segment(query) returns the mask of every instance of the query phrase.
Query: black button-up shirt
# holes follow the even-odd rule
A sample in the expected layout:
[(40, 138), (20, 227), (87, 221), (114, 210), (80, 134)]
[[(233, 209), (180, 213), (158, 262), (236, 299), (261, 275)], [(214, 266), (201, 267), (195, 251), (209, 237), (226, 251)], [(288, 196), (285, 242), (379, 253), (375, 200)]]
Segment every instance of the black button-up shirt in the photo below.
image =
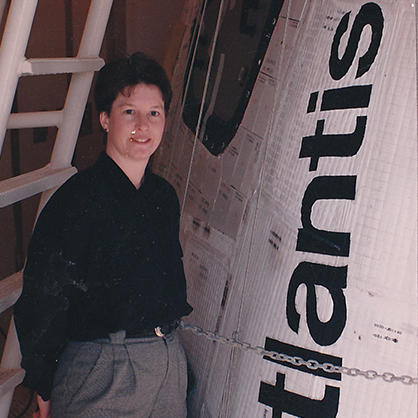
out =
[(138, 190), (114, 161), (103, 152), (94, 166), (73, 176), (53, 195), (39, 217), (29, 246), (27, 262), (24, 272), (23, 294), (15, 306), (15, 316), (23, 357), (23, 366), (27, 372), (25, 382), (45, 399), (49, 398), (55, 366), (61, 350), (68, 340), (87, 341), (107, 337), (109, 333), (124, 329), (128, 336), (140, 334), (142, 330), (152, 328), (189, 314), (191, 309), (186, 300), (186, 286), (182, 261), (182, 252), (179, 241), (179, 204), (174, 188), (166, 181), (146, 170), (144, 182)]

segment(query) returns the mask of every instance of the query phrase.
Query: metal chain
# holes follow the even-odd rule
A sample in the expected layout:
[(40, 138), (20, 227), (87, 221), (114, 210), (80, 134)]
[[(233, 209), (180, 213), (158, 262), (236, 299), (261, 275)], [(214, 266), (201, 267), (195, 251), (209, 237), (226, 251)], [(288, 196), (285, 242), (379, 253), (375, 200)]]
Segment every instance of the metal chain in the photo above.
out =
[(418, 385), (418, 377), (414, 378), (406, 375), (398, 376), (390, 372), (385, 372), (381, 374), (373, 370), (363, 371), (357, 368), (351, 368), (335, 365), (331, 363), (320, 363), (315, 360), (304, 360), (303, 358), (295, 356), (290, 356), (286, 354), (268, 350), (259, 346), (254, 346), (246, 342), (241, 342), (233, 338), (229, 338), (222, 336), (210, 331), (205, 331), (200, 327), (191, 325), (180, 320), (179, 329), (189, 331), (196, 335), (205, 337), (212, 341), (218, 342), (247, 351), (252, 351), (262, 356), (266, 356), (276, 361), (281, 361), (290, 363), (296, 366), (305, 366), (309, 369), (314, 370), (321, 369), (328, 373), (341, 373), (350, 376), (362, 376), (369, 380), (380, 378), (387, 382), (391, 383), (397, 381), (407, 385)]

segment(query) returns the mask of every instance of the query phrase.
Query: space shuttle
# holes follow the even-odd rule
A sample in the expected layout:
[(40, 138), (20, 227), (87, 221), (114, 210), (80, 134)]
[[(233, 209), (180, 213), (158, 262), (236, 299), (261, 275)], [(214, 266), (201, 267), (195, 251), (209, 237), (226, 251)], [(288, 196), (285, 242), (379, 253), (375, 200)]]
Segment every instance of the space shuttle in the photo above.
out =
[(96, 0), (58, 4), (53, 0), (14, 0), (0, 2), (3, 13), (0, 53), (0, 226), (0, 304), (6, 336), (0, 368), (0, 418), (8, 417), (14, 389), (24, 378), (11, 310), (21, 291), (21, 275), (27, 243), (38, 212), (58, 186), (77, 171), (93, 163), (104, 144), (89, 90), (95, 74), (107, 60), (139, 50), (157, 57), (170, 76), (174, 94), (163, 140), (150, 164), (152, 171), (168, 180), (175, 188), (181, 204), (181, 238), (189, 301), (195, 310), (181, 322), (181, 335), (190, 365), (189, 416), (195, 418), (358, 418), (414, 417), (418, 415), (417, 148), (417, 17), (415, 0), (182, 0), (178, 1)]

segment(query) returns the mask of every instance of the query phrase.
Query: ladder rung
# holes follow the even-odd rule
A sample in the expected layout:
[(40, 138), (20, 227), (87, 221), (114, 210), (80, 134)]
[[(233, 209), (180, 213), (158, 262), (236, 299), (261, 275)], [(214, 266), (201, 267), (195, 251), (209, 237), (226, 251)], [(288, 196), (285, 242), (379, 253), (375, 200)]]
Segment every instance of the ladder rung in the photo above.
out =
[(0, 281), (0, 312), (3, 312), (11, 306), (13, 306), (19, 297), (20, 296), (23, 284), (22, 275), (22, 270)]
[(54, 168), (47, 166), (40, 169), (5, 180), (0, 182), (0, 208), (10, 205), (14, 203), (35, 195), (44, 191), (52, 189), (59, 186), (71, 176), (77, 172), (76, 167)]
[(20, 66), (20, 72), (21, 76), (34, 75), (61, 74), (62, 73), (74, 73), (96, 71), (100, 69), (104, 64), (104, 59), (98, 58), (41, 58), (27, 59), (23, 60)]
[(7, 128), (10, 129), (34, 128), (43, 127), (53, 127), (51, 126), (59, 127), (63, 120), (63, 111), (44, 111), (42, 112), (29, 112), (13, 113), (10, 115)]
[(19, 368), (17, 369), (0, 369), (0, 397), (2, 397), (11, 391), (15, 389), (23, 380), (25, 373), (23, 369)]

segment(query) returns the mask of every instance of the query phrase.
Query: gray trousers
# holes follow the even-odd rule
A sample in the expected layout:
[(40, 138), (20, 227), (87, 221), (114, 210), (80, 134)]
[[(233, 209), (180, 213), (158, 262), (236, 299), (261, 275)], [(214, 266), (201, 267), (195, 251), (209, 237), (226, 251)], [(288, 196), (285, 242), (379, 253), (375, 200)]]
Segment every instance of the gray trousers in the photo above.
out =
[(92, 342), (70, 342), (60, 358), (54, 381), (54, 387), (51, 398), (52, 418), (106, 418), (110, 417), (143, 418), (185, 418), (187, 414), (186, 409), (187, 369), (185, 353), (176, 332), (164, 337), (134, 338), (125, 339), (125, 331), (110, 334), (110, 339), (97, 340)]

